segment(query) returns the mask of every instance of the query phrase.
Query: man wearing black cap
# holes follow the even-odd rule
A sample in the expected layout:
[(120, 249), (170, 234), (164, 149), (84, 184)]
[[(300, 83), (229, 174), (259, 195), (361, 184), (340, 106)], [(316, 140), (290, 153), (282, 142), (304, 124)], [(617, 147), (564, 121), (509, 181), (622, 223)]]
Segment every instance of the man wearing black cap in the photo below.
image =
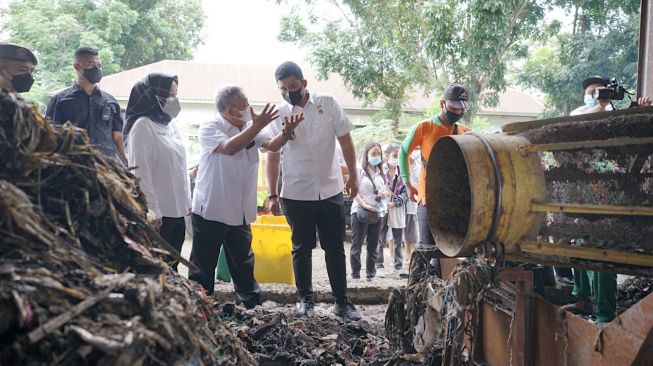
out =
[[(440, 102), (441, 114), (420, 122), (413, 126), (401, 146), (399, 156), (400, 169), (402, 178), (406, 185), (411, 200), (419, 203), (417, 210), (417, 216), (419, 228), (419, 246), (435, 248), (435, 241), (429, 227), (426, 205), (426, 169), (431, 152), (438, 139), (443, 136), (462, 134), (471, 129), (457, 123), (463, 116), (465, 111), (469, 108), (467, 91), (461, 84), (451, 84), (446, 87), (443, 97)], [(410, 181), (410, 170), (408, 166), (408, 160), (413, 150), (420, 147), (422, 165), (419, 182), (419, 190), (413, 185), (417, 182)], [(440, 275), (439, 261), (433, 261), (436, 271)]]
[(75, 85), (56, 94), (50, 101), (47, 108), (46, 115), (56, 124), (62, 124), (69, 121), (78, 127), (86, 129), (91, 143), (95, 145), (104, 155), (114, 159), (120, 158), (126, 166), (127, 160), (124, 149), (122, 132), (123, 124), (119, 105), (114, 97), (100, 89), (98, 84), (102, 77), (102, 64), (97, 50), (87, 47), (81, 47), (75, 51), (73, 67), (77, 75), (77, 81)]
[[(610, 103), (610, 99), (606, 99), (598, 100), (594, 98), (594, 93), (596, 89), (603, 88), (608, 85), (608, 78), (600, 76), (592, 76), (583, 80), (581, 84), (584, 91), (584, 105), (577, 108), (570, 113), (571, 116), (598, 112), (611, 111), (612, 107)], [(647, 98), (638, 98), (638, 106), (646, 106), (651, 105), (651, 101)]]
[(29, 49), (15, 44), (0, 42), (0, 88), (3, 88), (10, 92), (20, 93), (28, 92), (33, 84), (34, 80), (32, 75), (37, 64), (37, 58)]

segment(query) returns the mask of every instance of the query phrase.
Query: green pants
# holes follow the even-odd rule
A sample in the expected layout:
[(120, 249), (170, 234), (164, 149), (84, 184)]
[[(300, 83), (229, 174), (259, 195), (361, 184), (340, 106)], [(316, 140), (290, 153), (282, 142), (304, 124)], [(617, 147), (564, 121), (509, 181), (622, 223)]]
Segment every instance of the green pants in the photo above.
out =
[(612, 321), (616, 314), (617, 275), (616, 274), (578, 269), (574, 269), (574, 286), (572, 294), (580, 299), (590, 299), (593, 294), (594, 299), (596, 322), (603, 323)]

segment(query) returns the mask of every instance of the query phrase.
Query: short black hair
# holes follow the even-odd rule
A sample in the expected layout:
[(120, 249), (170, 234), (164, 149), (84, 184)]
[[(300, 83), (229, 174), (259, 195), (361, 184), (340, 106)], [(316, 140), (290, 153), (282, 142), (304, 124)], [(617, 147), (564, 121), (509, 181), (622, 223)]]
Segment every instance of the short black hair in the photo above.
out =
[(93, 56), (98, 56), (98, 50), (90, 47), (81, 47), (76, 50), (74, 54), (74, 58), (75, 62), (79, 61), (81, 57), (90, 55)]
[(294, 76), (297, 80), (304, 80), (303, 74), (301, 69), (295, 62), (287, 61), (278, 66), (275, 72), (276, 81), (282, 80), (290, 76)]

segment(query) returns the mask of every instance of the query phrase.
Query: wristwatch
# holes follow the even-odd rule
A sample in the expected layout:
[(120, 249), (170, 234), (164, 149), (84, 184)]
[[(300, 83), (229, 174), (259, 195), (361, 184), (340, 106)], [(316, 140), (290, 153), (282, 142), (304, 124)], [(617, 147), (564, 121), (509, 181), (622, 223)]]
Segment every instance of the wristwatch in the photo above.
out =
[(276, 194), (272, 194), (274, 195), (270, 195), (269, 194), (268, 199), (274, 199), (280, 197)]
[(286, 132), (282, 130), (282, 134), (285, 140), (293, 140), (295, 139), (295, 135), (294, 131), (290, 132), (291, 133), (286, 133)]

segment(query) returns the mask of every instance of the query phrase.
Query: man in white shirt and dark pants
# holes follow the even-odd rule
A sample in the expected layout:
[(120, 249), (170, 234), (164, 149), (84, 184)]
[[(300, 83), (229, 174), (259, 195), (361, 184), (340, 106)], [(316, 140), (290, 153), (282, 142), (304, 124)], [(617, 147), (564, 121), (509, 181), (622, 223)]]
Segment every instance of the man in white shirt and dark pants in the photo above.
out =
[[(344, 249), (344, 236), (345, 220), (343, 190), (343, 181), (339, 160), (335, 152), (336, 138), (340, 145), (350, 174), (346, 186), (349, 195), (354, 198), (358, 191), (358, 180), (355, 162), (355, 149), (350, 133), (354, 126), (332, 95), (309, 93), (306, 89), (307, 83), (299, 66), (291, 61), (280, 65), (275, 72), (276, 81), (286, 103), (279, 105), (279, 113), (281, 117), (295, 113), (303, 113), (305, 120), (294, 132), (295, 136), (283, 149), (283, 167), (281, 195), (284, 213), (292, 230), (294, 276), (300, 300), (298, 307), (299, 312), (309, 317), (315, 316), (312, 283), (312, 251), (316, 246), (316, 227), (321, 246), (324, 250), (328, 275), (336, 302), (335, 314), (349, 320), (357, 320), (362, 318), (347, 296), (346, 271), (346, 259)], [(280, 203), (277, 188), (281, 155), (268, 153), (267, 174), (270, 192), (270, 209), (275, 214), (279, 214)], [(283, 127), (280, 119), (268, 126), (271, 132), (278, 133)]]
[(255, 114), (242, 89), (236, 86), (224, 86), (218, 90), (216, 97), (217, 118), (200, 126), (201, 155), (193, 198), (193, 245), (190, 259), (201, 271), (190, 273), (189, 278), (200, 283), (210, 295), (214, 290), (214, 274), (221, 246), (224, 245), (227, 262), (238, 298), (249, 309), (261, 303), (260, 289), (253, 275), (254, 256), (251, 250), (252, 235), (250, 225), (256, 218), (256, 193), (259, 158), (258, 149), (277, 151), (284, 145), (298, 123), (302, 120), (302, 116), (285, 116), (283, 128), (274, 135), (262, 130), (279, 115), (275, 107), (268, 104), (259, 115)]

